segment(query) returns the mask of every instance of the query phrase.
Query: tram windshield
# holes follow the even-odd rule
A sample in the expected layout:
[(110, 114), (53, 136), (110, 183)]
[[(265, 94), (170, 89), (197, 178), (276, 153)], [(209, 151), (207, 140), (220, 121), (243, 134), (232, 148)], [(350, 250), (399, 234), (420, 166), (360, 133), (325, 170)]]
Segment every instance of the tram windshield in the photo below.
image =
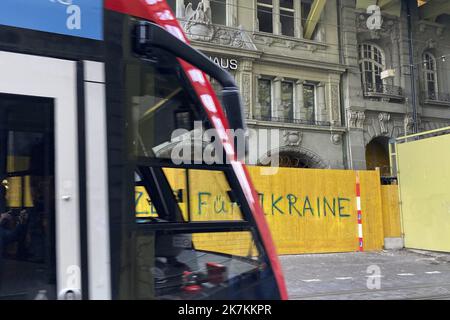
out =
[[(128, 59), (126, 67), (126, 101), (131, 119), (128, 130), (131, 137), (130, 152), (134, 168), (134, 187), (135, 193), (134, 226), (130, 229), (132, 236), (122, 240), (120, 280), (120, 297), (142, 299), (196, 299), (263, 298), (258, 286), (272, 276), (263, 247), (252, 223), (252, 217), (231, 167), (223, 162), (223, 148), (214, 138), (214, 134), (206, 114), (175, 56), (165, 51), (155, 49), (150, 56)], [(274, 281), (269, 281), (274, 287), (267, 292), (269, 298), (277, 290)]]

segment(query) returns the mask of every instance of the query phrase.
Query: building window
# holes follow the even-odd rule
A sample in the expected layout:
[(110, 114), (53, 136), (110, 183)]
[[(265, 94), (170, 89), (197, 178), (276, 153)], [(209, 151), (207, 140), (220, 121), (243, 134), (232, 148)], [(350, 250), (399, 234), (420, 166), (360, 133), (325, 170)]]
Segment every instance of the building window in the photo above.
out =
[(273, 5), (272, 0), (258, 0), (257, 5), (257, 15), (258, 21), (259, 31), (271, 33), (273, 33)]
[(302, 0), (301, 3), (301, 17), (302, 21), (301, 21), (303, 28), (305, 28), (307, 19), (311, 10), (312, 2), (312, 0)]
[(268, 79), (259, 79), (258, 82), (258, 101), (260, 108), (261, 119), (264, 120), (270, 120), (272, 115), (271, 113), (272, 111), (272, 81)]
[(315, 85), (313, 84), (303, 84), (303, 96), (305, 112), (305, 120), (310, 121), (314, 121), (315, 119), (315, 106), (316, 102), (315, 91)]
[(290, 36), (294, 37), (294, 4), (293, 0), (280, 0), (280, 12), (281, 34), (283, 35)]
[(302, 21), (305, 22), (311, 9), (312, 0), (257, 0), (257, 9), (258, 31), (293, 37), (302, 37)]
[(282, 116), (284, 120), (293, 120), (294, 116), (294, 86), (293, 82), (287, 81), (283, 81), (281, 84), (281, 100), (283, 113)]
[(425, 53), (423, 57), (424, 61), (424, 73), (425, 87), (427, 98), (431, 100), (437, 100), (438, 89), (437, 80), (437, 71), (436, 60), (433, 55), (429, 53)]
[(371, 92), (383, 92), (383, 82), (381, 78), (381, 73), (384, 69), (384, 57), (383, 53), (380, 48), (372, 44), (363, 44), (359, 46), (359, 60), (360, 68), (362, 75), (362, 80), (365, 90)]
[(226, 0), (215, 0), (210, 2), (212, 18), (212, 23), (220, 25), (226, 25)]

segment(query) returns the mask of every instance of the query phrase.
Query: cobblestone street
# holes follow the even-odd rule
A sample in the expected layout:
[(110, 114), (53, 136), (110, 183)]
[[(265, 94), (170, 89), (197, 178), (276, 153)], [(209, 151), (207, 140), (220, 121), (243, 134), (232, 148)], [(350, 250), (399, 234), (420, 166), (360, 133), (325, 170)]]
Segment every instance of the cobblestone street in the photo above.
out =
[(282, 256), (281, 261), (285, 274), (290, 299), (301, 300), (336, 300), (423, 299), (450, 299), (450, 255), (415, 251), (402, 250), (396, 251), (326, 254)]

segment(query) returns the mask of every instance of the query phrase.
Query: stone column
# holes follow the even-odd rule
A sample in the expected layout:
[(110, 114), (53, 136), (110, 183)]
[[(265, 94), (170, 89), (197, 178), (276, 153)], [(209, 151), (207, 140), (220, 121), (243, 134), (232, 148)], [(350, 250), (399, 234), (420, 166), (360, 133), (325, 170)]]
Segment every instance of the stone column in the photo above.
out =
[(326, 103), (325, 89), (325, 85), (324, 83), (320, 83), (316, 86), (317, 90), (317, 95), (316, 93), (317, 101), (316, 112), (317, 120), (320, 121), (328, 121)]
[(306, 109), (304, 103), (304, 87), (303, 89), (304, 80), (298, 80), (295, 82), (296, 86), (296, 102), (294, 105), (294, 119), (306, 119)]
[(256, 119), (260, 119), (261, 115), (261, 106), (259, 100), (259, 79), (261, 79), (261, 75), (257, 74), (255, 74), (253, 78), (254, 82), (255, 93), (254, 94), (254, 102), (251, 109), (252, 109), (251, 112), (252, 117)]
[(253, 97), (253, 77), (252, 73), (253, 67), (253, 61), (249, 59), (244, 59), (239, 62), (240, 64), (240, 72), (239, 79), (241, 95), (246, 118), (251, 119), (253, 115), (252, 108), (254, 98)]
[(329, 99), (328, 98), (329, 104), (329, 116), (330, 122), (334, 125), (340, 125), (341, 123), (340, 96), (339, 83), (335, 83), (333, 82), (328, 85)]
[(365, 150), (364, 133), (364, 127), (365, 115), (364, 111), (359, 110), (355, 110), (347, 109), (347, 118), (348, 122), (347, 125), (348, 129), (349, 157), (349, 165), (351, 169), (358, 170), (365, 170), (366, 168)]
[(273, 104), (272, 116), (276, 118), (278, 117), (282, 117), (283, 115), (282, 105), (281, 100), (281, 83), (284, 79), (281, 77), (276, 77), (273, 81)]
[(294, 1), (294, 34), (296, 38), (303, 38), (303, 33), (302, 18), (302, 14), (301, 1)]

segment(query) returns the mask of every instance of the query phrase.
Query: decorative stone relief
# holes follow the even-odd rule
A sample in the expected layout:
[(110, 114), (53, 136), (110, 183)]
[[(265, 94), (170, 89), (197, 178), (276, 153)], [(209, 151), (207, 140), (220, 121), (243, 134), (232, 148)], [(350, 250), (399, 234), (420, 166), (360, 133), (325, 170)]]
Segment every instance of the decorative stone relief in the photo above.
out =
[(242, 97), (245, 110), (249, 110), (250, 109), (251, 99), (251, 74), (248, 74), (246, 73), (242, 75)]
[(253, 34), (253, 39), (255, 43), (266, 46), (270, 47), (275, 46), (285, 48), (292, 50), (299, 48), (313, 52), (315, 52), (318, 50), (324, 50), (328, 47), (320, 43), (312, 43), (305, 41), (301, 39), (290, 38), (290, 39), (280, 36), (274, 35), (264, 35), (256, 33), (257, 34)]
[(406, 131), (405, 134), (408, 134), (413, 131), (414, 124), (414, 120), (412, 114), (406, 114), (404, 120), (404, 126)]
[(434, 39), (428, 39), (430, 40), (426, 41), (426, 47), (430, 49), (436, 48), (436, 40)]
[(348, 126), (351, 128), (363, 129), (363, 125), (365, 120), (365, 113), (362, 111), (358, 111), (348, 110)]
[(348, 112), (348, 126), (351, 128), (356, 128), (356, 123), (358, 115), (358, 113), (350, 110)]
[(283, 139), (285, 143), (286, 146), (298, 146), (301, 144), (303, 136), (302, 132), (286, 130), (283, 134)]
[(445, 29), (445, 26), (441, 24), (433, 22), (425, 21), (426, 20), (422, 20), (420, 21), (419, 22), (419, 29), (420, 33), (424, 33), (423, 34), (429, 31), (430, 30), (433, 34), (433, 32), (439, 37), (441, 37), (442, 36)]
[(386, 113), (383, 112), (378, 115), (378, 118), (380, 123), (381, 133), (385, 135), (388, 134), (389, 131), (387, 126), (389, 121), (390, 121), (390, 114)]
[(360, 129), (363, 129), (364, 122), (366, 117), (365, 113), (362, 111), (358, 111), (358, 114), (356, 123), (356, 127)]
[(331, 137), (331, 142), (336, 145), (339, 145), (340, 144), (342, 140), (342, 136), (339, 134), (332, 134)]
[(330, 88), (331, 102), (332, 118), (332, 122), (337, 123), (338, 123), (340, 118), (339, 113), (339, 89), (337, 85), (331, 85)]
[(253, 61), (248, 59), (243, 59), (240, 61), (240, 65), (241, 71), (246, 72), (252, 72), (253, 68)]
[(212, 24), (211, 15), (211, 9), (209, 5), (209, 1), (205, 1), (201, 0), (195, 10), (192, 7), (192, 3), (187, 4), (185, 9), (183, 10), (183, 17), (180, 17), (181, 23), (187, 36), (190, 40), (201, 41), (250, 50), (257, 50), (251, 38), (241, 25), (237, 29), (220, 25), (216, 25)]

